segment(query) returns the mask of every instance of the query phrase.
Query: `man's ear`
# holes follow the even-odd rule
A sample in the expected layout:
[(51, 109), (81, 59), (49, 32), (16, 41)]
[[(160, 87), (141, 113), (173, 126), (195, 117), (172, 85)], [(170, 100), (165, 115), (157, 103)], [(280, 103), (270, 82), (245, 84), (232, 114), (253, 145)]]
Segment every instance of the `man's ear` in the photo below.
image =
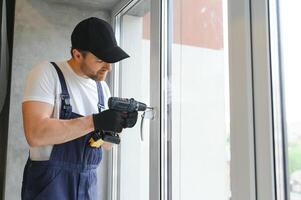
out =
[(72, 50), (73, 56), (74, 57), (76, 61), (81, 61), (83, 57), (81, 53), (76, 49), (74, 49)]

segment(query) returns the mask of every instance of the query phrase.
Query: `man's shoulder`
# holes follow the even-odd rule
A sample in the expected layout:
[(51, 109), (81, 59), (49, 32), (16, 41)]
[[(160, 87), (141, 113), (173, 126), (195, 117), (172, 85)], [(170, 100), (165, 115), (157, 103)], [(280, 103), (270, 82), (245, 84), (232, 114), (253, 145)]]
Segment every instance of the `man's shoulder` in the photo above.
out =
[(40, 62), (34, 65), (30, 72), (31, 73), (35, 73), (33, 74), (39, 73), (37, 74), (45, 73), (53, 70), (51, 68), (51, 63), (47, 61), (43, 61), (41, 62)]
[(38, 101), (45, 102), (50, 104), (54, 104), (55, 98), (55, 92), (57, 85), (58, 79), (54, 67), (52, 67), (50, 62), (43, 61), (35, 65), (34, 65), (30, 72), (27, 75), (26, 81), (25, 84), (23, 102), (26, 101)]
[[(50, 61), (42, 61), (33, 66), (33, 67), (29, 73), (33, 76), (43, 76), (47, 77), (50, 76), (54, 76), (56, 73), (56, 71), (54, 67), (51, 63)], [(63, 62), (54, 62), (60, 67), (60, 69)]]

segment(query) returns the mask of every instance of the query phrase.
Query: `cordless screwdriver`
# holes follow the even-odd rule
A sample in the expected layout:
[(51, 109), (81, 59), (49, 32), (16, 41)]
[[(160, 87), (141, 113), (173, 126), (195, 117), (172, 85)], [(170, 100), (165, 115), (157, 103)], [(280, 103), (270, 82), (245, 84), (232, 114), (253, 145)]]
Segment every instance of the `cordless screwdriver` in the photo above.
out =
[[(129, 112), (140, 111), (144, 111), (147, 109), (147, 105), (144, 103), (137, 101), (133, 98), (127, 99), (129, 98), (110, 97), (108, 101), (108, 105), (109, 109), (120, 111), (128, 113)], [(104, 142), (104, 141), (112, 143), (119, 144), (120, 142), (120, 138), (118, 134), (114, 132), (107, 132), (101, 131), (96, 134), (92, 134), (92, 136), (90, 140), (89, 141), (90, 146), (93, 147), (100, 147)]]

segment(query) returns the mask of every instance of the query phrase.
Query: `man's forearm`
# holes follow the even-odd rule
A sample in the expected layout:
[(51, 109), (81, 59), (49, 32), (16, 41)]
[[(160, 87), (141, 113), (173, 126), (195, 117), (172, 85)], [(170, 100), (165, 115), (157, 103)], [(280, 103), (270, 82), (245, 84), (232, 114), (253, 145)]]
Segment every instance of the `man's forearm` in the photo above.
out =
[(31, 146), (38, 146), (56, 144), (67, 142), (80, 137), (94, 130), (93, 120), (92, 119), (92, 115), (87, 116), (74, 119), (62, 120), (50, 118), (45, 118), (40, 120), (33, 129), (30, 135), (30, 141), (28, 141)]

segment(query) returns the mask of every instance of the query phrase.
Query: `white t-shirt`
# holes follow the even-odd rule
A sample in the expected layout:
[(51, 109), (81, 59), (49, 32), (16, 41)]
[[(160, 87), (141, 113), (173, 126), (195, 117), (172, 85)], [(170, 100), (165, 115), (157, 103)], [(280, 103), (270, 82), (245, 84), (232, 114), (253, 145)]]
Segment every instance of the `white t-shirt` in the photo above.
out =
[[(43, 62), (43, 63), (36, 65), (27, 76), (24, 91), (23, 102), (28, 101), (38, 101), (48, 103), (54, 106), (53, 112), (51, 117), (59, 119), (59, 116), (61, 100), (60, 96), (61, 92), (61, 87), (57, 73), (53, 65), (49, 62)], [(89, 78), (84, 78), (76, 74), (67, 62), (63, 61), (64, 62), (56, 62), (64, 76), (70, 97), (70, 103), (72, 107), (72, 112), (85, 116), (98, 112), (98, 95), (96, 82)], [(30, 158), (33, 160), (49, 160), (53, 145), (46, 145), (48, 146), (36, 147), (30, 147)], [(105, 108), (108, 108), (107, 102), (109, 97), (111, 96), (107, 83), (104, 81), (100, 81), (103, 89)]]

